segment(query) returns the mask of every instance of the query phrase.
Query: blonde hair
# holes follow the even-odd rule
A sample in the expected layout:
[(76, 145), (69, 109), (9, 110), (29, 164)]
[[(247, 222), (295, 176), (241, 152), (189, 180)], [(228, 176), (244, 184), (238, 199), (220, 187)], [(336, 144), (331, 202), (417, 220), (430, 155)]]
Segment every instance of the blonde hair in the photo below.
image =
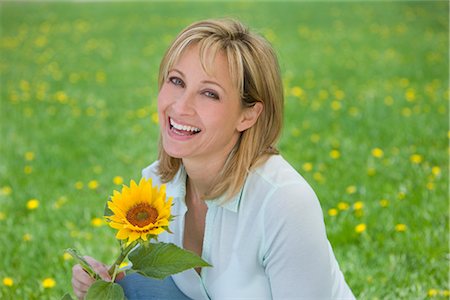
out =
[[(167, 79), (168, 72), (188, 47), (195, 44), (199, 45), (201, 62), (204, 69), (207, 73), (211, 66), (218, 51), (223, 52), (227, 58), (231, 77), (240, 92), (241, 103), (243, 108), (248, 108), (260, 101), (263, 105), (263, 109), (256, 122), (253, 126), (242, 132), (240, 138), (229, 155), (222, 170), (214, 180), (211, 188), (207, 194), (203, 195), (203, 199), (213, 199), (223, 195), (228, 199), (237, 193), (241, 188), (250, 169), (266, 161), (270, 155), (279, 153), (275, 146), (281, 132), (283, 117), (283, 89), (279, 66), (275, 52), (269, 42), (262, 37), (249, 31), (243, 24), (235, 20), (225, 19), (214, 19), (193, 23), (182, 31), (175, 39), (165, 54), (160, 64), (159, 77), (159, 89)], [(159, 155), (159, 174), (163, 182), (167, 182), (173, 179), (182, 164), (181, 159), (169, 156), (164, 150), (160, 138)]]

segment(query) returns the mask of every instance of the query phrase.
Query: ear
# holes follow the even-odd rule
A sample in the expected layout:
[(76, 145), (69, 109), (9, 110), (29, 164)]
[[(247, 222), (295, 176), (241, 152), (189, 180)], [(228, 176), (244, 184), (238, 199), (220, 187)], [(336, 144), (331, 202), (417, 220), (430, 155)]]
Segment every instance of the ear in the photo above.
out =
[(260, 102), (256, 102), (252, 107), (244, 108), (243, 112), (242, 113), (242, 117), (239, 122), (236, 128), (240, 132), (242, 132), (246, 130), (254, 125), (258, 119), (259, 116), (263, 110), (263, 104)]

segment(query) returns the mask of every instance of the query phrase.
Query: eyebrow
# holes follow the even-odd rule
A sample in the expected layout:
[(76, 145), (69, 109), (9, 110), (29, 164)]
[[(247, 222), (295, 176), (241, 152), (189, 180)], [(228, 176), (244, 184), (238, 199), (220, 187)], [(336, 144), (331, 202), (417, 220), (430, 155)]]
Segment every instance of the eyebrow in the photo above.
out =
[[(200, 82), (202, 83), (211, 84), (218, 86), (221, 89), (226, 93), (226, 91), (218, 82), (210, 80), (204, 80)], [(182, 77), (186, 78), (186, 75), (181, 71), (175, 68), (171, 68), (173, 69), (168, 70), (168, 74), (169, 73), (173, 71), (179, 73)]]

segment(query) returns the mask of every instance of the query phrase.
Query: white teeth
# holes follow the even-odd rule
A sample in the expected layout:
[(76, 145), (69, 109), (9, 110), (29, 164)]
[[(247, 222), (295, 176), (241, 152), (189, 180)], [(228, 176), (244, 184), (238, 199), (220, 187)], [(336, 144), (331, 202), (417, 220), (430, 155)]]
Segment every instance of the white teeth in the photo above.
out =
[(182, 125), (177, 123), (170, 118), (170, 124), (175, 128), (179, 130), (195, 132), (199, 132), (201, 130), (198, 128), (185, 125)]

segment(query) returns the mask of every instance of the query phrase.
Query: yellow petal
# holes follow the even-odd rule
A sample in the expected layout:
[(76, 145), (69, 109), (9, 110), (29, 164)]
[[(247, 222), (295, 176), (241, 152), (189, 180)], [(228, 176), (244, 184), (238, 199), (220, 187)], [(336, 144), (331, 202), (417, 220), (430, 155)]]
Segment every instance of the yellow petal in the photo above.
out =
[(128, 229), (120, 229), (116, 235), (116, 238), (119, 239), (125, 239), (129, 237), (131, 233), (130, 232)]
[(136, 240), (140, 237), (140, 233), (133, 231), (131, 231), (129, 235), (128, 243), (130, 243)]

